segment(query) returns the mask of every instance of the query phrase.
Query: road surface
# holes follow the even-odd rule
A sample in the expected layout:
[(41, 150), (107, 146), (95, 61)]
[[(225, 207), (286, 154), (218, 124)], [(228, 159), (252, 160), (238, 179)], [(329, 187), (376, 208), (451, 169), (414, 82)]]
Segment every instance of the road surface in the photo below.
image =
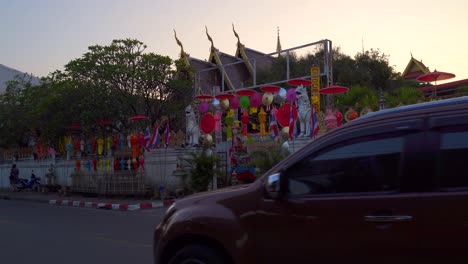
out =
[(148, 264), (152, 263), (152, 236), (154, 228), (161, 221), (166, 208), (123, 212), (99, 209), (67, 207), (29, 202), (0, 200), (0, 263), (16, 263), (51, 264), (60, 263), (101, 264), (108, 263), (112, 264), (137, 263)]

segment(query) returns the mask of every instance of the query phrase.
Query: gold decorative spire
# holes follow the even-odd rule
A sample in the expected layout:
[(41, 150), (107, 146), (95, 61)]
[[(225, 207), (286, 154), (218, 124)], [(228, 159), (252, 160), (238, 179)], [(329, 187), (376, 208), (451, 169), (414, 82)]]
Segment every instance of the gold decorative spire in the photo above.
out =
[(181, 56), (181, 58), (185, 56), (185, 54), (183, 46), (181, 42), (177, 37), (175, 29), (173, 29), (174, 31), (174, 36), (177, 43), (181, 48), (180, 58)]
[(280, 42), (280, 38), (279, 33), (280, 31), (278, 26), (277, 29), (277, 52), (280, 52), (282, 50)]
[(208, 39), (211, 43), (211, 49), (214, 49), (213, 39), (211, 37), (208, 32), (208, 30), (206, 26), (205, 25), (206, 32), (206, 36), (207, 34)]
[(234, 25), (233, 23), (232, 26), (234, 34), (238, 41), (238, 46), (240, 43), (240, 39), (238, 34), (235, 30)]

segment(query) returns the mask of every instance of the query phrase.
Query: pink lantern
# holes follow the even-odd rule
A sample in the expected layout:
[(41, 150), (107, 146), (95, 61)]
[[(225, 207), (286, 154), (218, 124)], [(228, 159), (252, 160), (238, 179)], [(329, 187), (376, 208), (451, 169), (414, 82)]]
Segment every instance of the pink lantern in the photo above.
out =
[(239, 104), (239, 99), (236, 97), (235, 97), (231, 99), (230, 104), (230, 108), (233, 109), (238, 109), (240, 102)]
[(290, 102), (292, 102), (296, 101), (297, 97), (296, 92), (294, 88), (292, 88), (288, 90), (286, 95), (286, 99)]
[(262, 102), (262, 98), (261, 94), (257, 93), (256, 91), (251, 97), (250, 99), (250, 103), (251, 107), (252, 107), (256, 108), (260, 106)]
[(324, 119), (326, 124), (326, 128), (329, 130), (331, 130), (337, 127), (337, 118), (335, 114), (330, 110), (332, 109), (327, 109), (326, 112), (327, 113), (325, 119)]
[(201, 102), (199, 106), (199, 110), (201, 113), (205, 113), (207, 112), (209, 108), (209, 104), (208, 103), (204, 101), (205, 102)]

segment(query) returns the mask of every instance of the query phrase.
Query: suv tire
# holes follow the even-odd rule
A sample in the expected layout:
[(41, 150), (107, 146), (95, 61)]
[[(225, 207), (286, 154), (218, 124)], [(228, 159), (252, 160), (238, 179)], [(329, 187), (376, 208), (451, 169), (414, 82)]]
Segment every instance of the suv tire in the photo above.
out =
[(210, 264), (227, 263), (224, 256), (217, 250), (207, 246), (201, 245), (189, 245), (184, 247), (175, 253), (175, 255), (170, 259), (169, 264)]

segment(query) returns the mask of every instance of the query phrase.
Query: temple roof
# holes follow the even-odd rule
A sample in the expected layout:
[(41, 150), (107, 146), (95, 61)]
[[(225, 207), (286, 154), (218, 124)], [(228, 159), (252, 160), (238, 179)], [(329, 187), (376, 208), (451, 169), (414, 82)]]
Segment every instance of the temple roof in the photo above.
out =
[[(254, 68), (260, 68), (265, 68), (270, 67), (275, 60), (275, 58), (264, 53), (253, 49), (247, 48), (240, 41), (239, 36), (235, 30), (233, 24), (233, 30), (234, 34), (238, 40), (237, 43), (237, 48), (234, 56), (243, 60), (251, 76), (255, 75), (254, 74)], [(278, 37), (278, 41), (277, 45), (281, 48), (279, 41), (279, 35)], [(257, 64), (254, 67), (253, 63)]]
[(411, 58), (407, 66), (403, 72), (402, 75), (403, 79), (409, 80), (411, 79), (415, 79), (420, 76), (426, 74), (430, 72), (429, 70), (422, 62), (422, 61), (415, 60), (412, 55)]
[[(209, 34), (206, 26), (206, 35), (211, 44), (209, 57), (207, 61), (193, 58), (185, 52), (182, 44), (178, 38), (174, 29), (174, 34), (177, 44), (181, 47), (180, 57), (187, 65), (195, 68), (197, 75), (195, 83), (198, 88), (205, 93), (210, 93), (210, 89), (215, 86), (221, 86), (224, 79), (225, 90), (232, 90), (244, 87), (252, 80), (254, 73), (254, 69), (266, 69), (271, 66), (276, 59), (275, 57), (253, 49), (247, 48), (240, 42), (239, 36), (235, 30), (233, 24), (233, 32), (237, 39), (237, 47), (235, 56), (221, 52), (215, 47), (213, 39)], [(279, 41), (279, 34), (278, 39), (277, 47), (281, 47)], [(214, 68), (218, 68), (218, 70), (213, 71)]]

